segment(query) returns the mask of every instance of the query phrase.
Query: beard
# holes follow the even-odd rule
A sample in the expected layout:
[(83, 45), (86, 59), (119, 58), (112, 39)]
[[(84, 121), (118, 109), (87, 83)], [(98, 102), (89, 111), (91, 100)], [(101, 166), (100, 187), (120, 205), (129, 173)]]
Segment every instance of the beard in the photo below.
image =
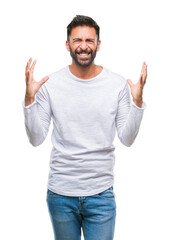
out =
[[(90, 50), (76, 50), (73, 52), (71, 47), (69, 43), (70, 53), (70, 54), (72, 58), (77, 65), (81, 67), (85, 67), (83, 68), (90, 66), (92, 62), (93, 62), (96, 56), (97, 50), (97, 46), (96, 49), (94, 51)], [(90, 54), (90, 55), (89, 59), (87, 56), (87, 59), (78, 59), (78, 56), (76, 55), (81, 54), (83, 53)]]

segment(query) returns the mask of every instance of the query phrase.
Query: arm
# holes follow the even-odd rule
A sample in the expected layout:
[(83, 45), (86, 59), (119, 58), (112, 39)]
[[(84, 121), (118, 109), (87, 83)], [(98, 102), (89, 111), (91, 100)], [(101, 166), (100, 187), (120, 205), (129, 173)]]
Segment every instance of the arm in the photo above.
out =
[(132, 96), (133, 98), (133, 102), (131, 106), (130, 105), (130, 97), (129, 90), (127, 84), (122, 89), (119, 94), (119, 98), (118, 107), (116, 118), (116, 125), (118, 136), (120, 140), (123, 144), (127, 146), (131, 146), (135, 139), (138, 133), (142, 118), (145, 106), (142, 99), (143, 89), (146, 80), (147, 74), (147, 66), (144, 62), (143, 65), (139, 81), (135, 84), (132, 83), (131, 80), (127, 80), (130, 87)]
[[(39, 82), (35, 82), (33, 78), (33, 72), (36, 61), (35, 60), (30, 68), (31, 60), (32, 59), (30, 59), (27, 64), (26, 69), (26, 87), (25, 100), (23, 104), (24, 109), (25, 125), (27, 134), (30, 142), (33, 146), (37, 146), (41, 144), (44, 140), (46, 137), (49, 128), (51, 117), (51, 111), (49, 103), (49, 97), (46, 89), (45, 86), (41, 86), (50, 78), (46, 77)], [(35, 96), (36, 94), (36, 98), (35, 100)]]

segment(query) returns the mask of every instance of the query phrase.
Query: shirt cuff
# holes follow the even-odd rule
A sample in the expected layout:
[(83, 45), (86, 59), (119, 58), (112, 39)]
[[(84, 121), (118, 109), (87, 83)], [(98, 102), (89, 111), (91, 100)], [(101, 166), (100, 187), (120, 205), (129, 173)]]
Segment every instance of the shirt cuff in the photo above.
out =
[(132, 105), (138, 109), (140, 110), (144, 110), (147, 106), (145, 102), (143, 102), (141, 107), (138, 107), (133, 101), (132, 99)]
[(36, 102), (36, 98), (33, 103), (27, 106), (25, 106), (25, 99), (22, 103), (23, 108), (29, 108), (35, 104)]

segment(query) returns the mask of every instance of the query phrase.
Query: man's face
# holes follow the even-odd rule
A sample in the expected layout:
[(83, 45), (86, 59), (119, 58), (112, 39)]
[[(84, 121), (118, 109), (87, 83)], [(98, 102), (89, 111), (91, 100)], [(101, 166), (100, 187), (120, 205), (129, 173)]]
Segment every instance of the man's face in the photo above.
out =
[(78, 66), (83, 67), (87, 67), (91, 65), (91, 64), (94, 60), (96, 56), (96, 52), (99, 50), (100, 42), (101, 41), (97, 41), (97, 37), (96, 33), (95, 28), (86, 26), (80, 26), (73, 28), (69, 39), (69, 43), (67, 40), (66, 45), (69, 52), (70, 50), (70, 54), (73, 60)]

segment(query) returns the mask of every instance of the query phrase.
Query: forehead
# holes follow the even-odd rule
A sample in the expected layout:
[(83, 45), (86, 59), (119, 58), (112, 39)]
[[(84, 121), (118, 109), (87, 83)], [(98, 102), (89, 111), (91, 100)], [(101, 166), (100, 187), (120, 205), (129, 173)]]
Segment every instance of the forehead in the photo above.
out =
[(94, 27), (84, 26), (78, 26), (76, 27), (75, 27), (72, 29), (70, 37), (73, 39), (74, 38), (95, 38), (96, 36), (96, 31)]

